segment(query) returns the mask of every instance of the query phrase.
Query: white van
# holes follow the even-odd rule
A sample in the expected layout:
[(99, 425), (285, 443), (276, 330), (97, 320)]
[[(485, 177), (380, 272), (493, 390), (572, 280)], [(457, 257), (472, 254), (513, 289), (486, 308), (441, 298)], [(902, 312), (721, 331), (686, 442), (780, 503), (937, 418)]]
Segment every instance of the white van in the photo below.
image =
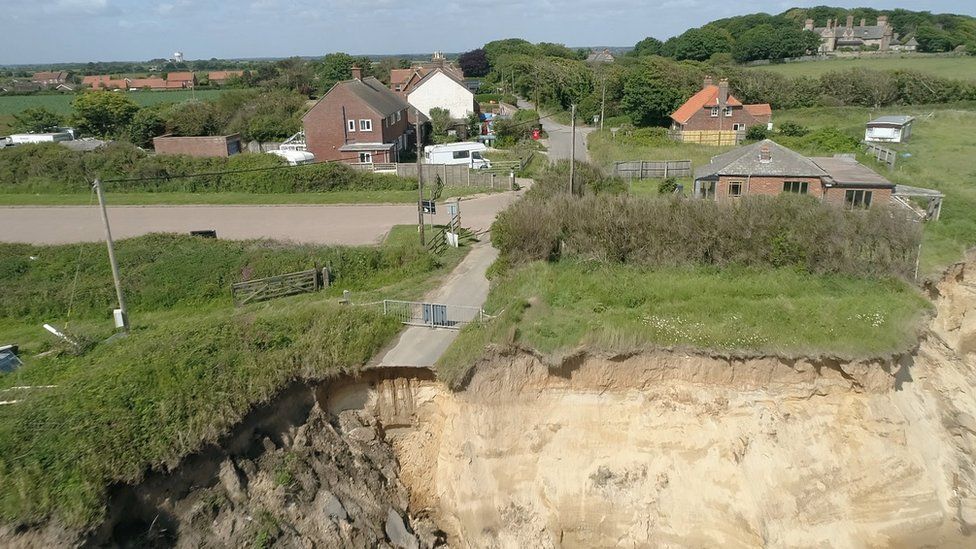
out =
[(268, 151), (268, 154), (273, 154), (283, 159), (291, 166), (310, 164), (314, 163), (314, 154), (305, 151), (286, 149), (276, 150)]
[(427, 164), (467, 165), (474, 169), (491, 168), (491, 162), (482, 155), (488, 148), (482, 143), (466, 142), (427, 146), (424, 151), (424, 159)]

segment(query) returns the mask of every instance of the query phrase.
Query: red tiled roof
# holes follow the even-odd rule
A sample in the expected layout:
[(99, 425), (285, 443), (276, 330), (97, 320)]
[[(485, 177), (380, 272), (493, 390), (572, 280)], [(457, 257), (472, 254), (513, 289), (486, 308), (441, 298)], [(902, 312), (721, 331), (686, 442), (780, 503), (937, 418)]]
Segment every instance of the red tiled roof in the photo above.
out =
[(127, 79), (114, 79), (109, 75), (93, 75), (83, 77), (82, 81), (83, 85), (89, 85), (94, 89), (103, 88), (107, 89), (112, 88), (116, 88), (123, 89), (127, 88), (130, 81)]
[(167, 74), (167, 81), (174, 81), (193, 82), (193, 72), (172, 72)]
[(152, 78), (134, 79), (130, 81), (129, 86), (131, 88), (135, 88), (139, 89), (148, 87), (154, 89), (167, 88), (167, 82), (161, 78), (157, 77)]
[(181, 89), (186, 87), (186, 81), (178, 80), (167, 80), (165, 86), (166, 88), (175, 89)]
[[(671, 115), (672, 119), (681, 124), (687, 123), (693, 115), (702, 109), (718, 105), (719, 85), (710, 85), (705, 87), (693, 96)], [(736, 98), (730, 94), (727, 101), (727, 106), (742, 106), (742, 103)]]
[(61, 82), (67, 78), (67, 73), (64, 71), (41, 71), (34, 73), (32, 80), (34, 82), (56, 81)]
[(744, 105), (744, 109), (750, 114), (755, 117), (771, 117), (772, 113), (771, 106), (768, 104), (755, 104), (753, 105)]
[(208, 75), (208, 79), (212, 81), (226, 80), (234, 76), (242, 76), (244, 73), (244, 71), (211, 71)]

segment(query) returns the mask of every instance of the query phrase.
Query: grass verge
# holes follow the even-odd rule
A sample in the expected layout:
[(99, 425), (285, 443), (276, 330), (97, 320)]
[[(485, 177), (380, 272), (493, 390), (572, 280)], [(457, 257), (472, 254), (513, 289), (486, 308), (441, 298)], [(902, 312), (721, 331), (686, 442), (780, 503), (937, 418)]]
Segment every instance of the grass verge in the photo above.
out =
[[(155, 193), (106, 193), (106, 201), (112, 205), (268, 205), (301, 204), (319, 205), (330, 204), (397, 203), (414, 203), (417, 199), (417, 192), (393, 190), (361, 191), (348, 190), (317, 193), (253, 193), (231, 192), (201, 193), (163, 192)], [(46, 194), (8, 193), (0, 195), (0, 206), (42, 206), (89, 205), (91, 198), (88, 194)], [(493, 189), (486, 187), (448, 187), (443, 190), (442, 198), (464, 197), (484, 193), (498, 192), (506, 189)]]
[(685, 347), (706, 350), (794, 355), (829, 355), (851, 358), (871, 357), (907, 350), (916, 342), (918, 326), (930, 305), (918, 291), (900, 280), (875, 280), (837, 276), (818, 276), (785, 269), (775, 270), (680, 268), (651, 270), (633, 266), (564, 261), (559, 263), (535, 262), (505, 273), (495, 280), (485, 310), (499, 316), (485, 325), (467, 327), (437, 365), (438, 375), (447, 383), (457, 386), (489, 345), (518, 345), (556, 356), (583, 346), (600, 351), (629, 351), (658, 347)]

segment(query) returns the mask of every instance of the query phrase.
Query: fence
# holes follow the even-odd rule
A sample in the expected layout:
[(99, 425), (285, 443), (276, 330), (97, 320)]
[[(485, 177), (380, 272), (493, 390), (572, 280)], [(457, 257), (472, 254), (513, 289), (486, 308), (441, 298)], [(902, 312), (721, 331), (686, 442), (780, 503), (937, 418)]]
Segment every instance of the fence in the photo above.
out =
[(692, 162), (688, 160), (680, 160), (676, 161), (629, 161), (615, 162), (614, 169), (614, 176), (629, 179), (639, 179), (658, 178), (665, 179), (669, 177), (683, 178), (692, 176)]
[(746, 139), (746, 130), (674, 130), (667, 133), (671, 139), (682, 142), (698, 144), (710, 146), (734, 146), (739, 144)]
[[(421, 167), (425, 183), (430, 184), (439, 177), (445, 186), (454, 187), (487, 187), (493, 189), (511, 188), (511, 183), (508, 171), (502, 174), (494, 170), (480, 169), (471, 169), (466, 165), (422, 164)], [(367, 171), (395, 174), (400, 177), (413, 178), (418, 178), (418, 165), (414, 163), (398, 163), (394, 164), (350, 164), (351, 168)]]
[(439, 328), (459, 329), (470, 323), (485, 321), (485, 312), (479, 307), (403, 301), (383, 300), (383, 315), (392, 316), (405, 325)]
[(329, 285), (329, 274), (328, 269), (322, 269), (320, 278), (318, 268), (304, 271), (232, 284), (232, 294), (235, 306), (241, 306), (248, 303), (264, 301), (287, 296), (313, 292)]
[(894, 150), (878, 145), (871, 143), (865, 143), (867, 154), (874, 156), (876, 160), (880, 163), (887, 165), (889, 169), (894, 169), (897, 158), (897, 154)]

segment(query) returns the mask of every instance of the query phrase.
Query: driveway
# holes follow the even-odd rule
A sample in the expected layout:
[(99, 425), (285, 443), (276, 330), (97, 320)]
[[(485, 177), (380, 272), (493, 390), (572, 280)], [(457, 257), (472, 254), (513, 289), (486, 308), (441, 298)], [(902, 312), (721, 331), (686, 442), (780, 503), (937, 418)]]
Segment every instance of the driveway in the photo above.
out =
[[(359, 245), (377, 243), (396, 225), (417, 224), (417, 210), (414, 204), (368, 205), (173, 206), (121, 206), (108, 208), (113, 237), (117, 239), (133, 237), (155, 232), (187, 233), (192, 230), (214, 229), (221, 239), (259, 239), (264, 238), (302, 243)], [(105, 237), (98, 207), (76, 206), (58, 207), (0, 207), (0, 242), (48, 244), (101, 241)], [(505, 192), (461, 201), (462, 225), (475, 230), (487, 229), (497, 214), (515, 201), (519, 193)], [(448, 219), (447, 208), (439, 203), (438, 213), (433, 218), (433, 223), (446, 223)]]
[[(543, 118), (541, 122), (544, 130), (549, 136), (549, 145), (548, 154), (550, 161), (567, 160), (571, 159), (572, 137), (572, 127), (558, 123), (550, 118)], [(580, 121), (577, 121), (576, 140), (576, 157), (578, 161), (590, 161), (587, 143), (588, 134), (593, 132), (596, 128), (580, 126)], [(534, 105), (529, 101), (519, 100), (518, 107), (524, 109), (535, 109)]]

